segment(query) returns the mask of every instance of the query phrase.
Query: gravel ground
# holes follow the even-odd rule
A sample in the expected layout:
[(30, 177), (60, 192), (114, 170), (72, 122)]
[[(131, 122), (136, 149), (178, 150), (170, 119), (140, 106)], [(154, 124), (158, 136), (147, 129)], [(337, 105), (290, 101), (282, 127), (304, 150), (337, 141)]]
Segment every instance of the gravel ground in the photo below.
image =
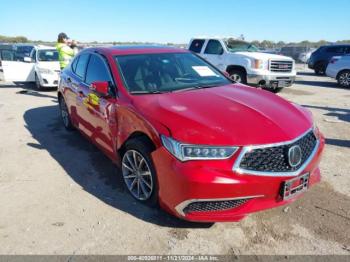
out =
[(323, 178), (322, 182), (307, 192), (305, 196), (287, 207), (283, 207), (257, 213), (249, 216), (239, 223), (196, 224), (180, 221), (159, 210), (150, 209), (135, 202), (123, 187), (118, 171), (105, 156), (76, 132), (69, 133), (64, 130), (58, 116), (56, 91), (36, 92), (28, 86), (17, 86), (11, 83), (0, 83), (0, 208), (0, 254), (221, 254), (350, 254), (350, 160), (350, 90), (341, 89), (336, 86), (335, 81), (325, 77), (317, 77), (300, 65), (298, 79), (295, 85), (282, 91), (279, 95), (309, 108), (314, 114), (317, 123), (327, 138), (327, 145), (321, 166)]

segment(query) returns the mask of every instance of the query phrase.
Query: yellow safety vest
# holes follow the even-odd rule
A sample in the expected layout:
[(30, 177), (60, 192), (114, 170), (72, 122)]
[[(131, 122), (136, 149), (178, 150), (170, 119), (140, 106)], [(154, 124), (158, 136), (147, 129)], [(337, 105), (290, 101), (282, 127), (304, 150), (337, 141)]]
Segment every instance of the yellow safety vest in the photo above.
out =
[(58, 51), (59, 57), (59, 61), (61, 69), (65, 68), (70, 62), (73, 57), (74, 57), (75, 53), (75, 51), (67, 45), (64, 43), (58, 43), (56, 44), (56, 48)]

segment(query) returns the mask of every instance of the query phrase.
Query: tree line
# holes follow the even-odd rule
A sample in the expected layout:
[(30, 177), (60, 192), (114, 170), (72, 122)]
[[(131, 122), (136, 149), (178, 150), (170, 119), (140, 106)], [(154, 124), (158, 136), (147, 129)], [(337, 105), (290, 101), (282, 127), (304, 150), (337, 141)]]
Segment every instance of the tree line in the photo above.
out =
[[(334, 42), (326, 41), (327, 40), (322, 40), (315, 42), (310, 41), (306, 40), (299, 42), (290, 42), (278, 41), (278, 42), (267, 40), (260, 41), (256, 40), (250, 42), (260, 48), (269, 49), (276, 48), (280, 48), (284, 46), (301, 46), (313, 48), (316, 48), (323, 45), (334, 44), (334, 43), (341, 44), (345, 43), (350, 44), (350, 40), (342, 40)], [(34, 43), (38, 44), (49, 43), (53, 43), (56, 41), (52, 41), (30, 40), (24, 36), (19, 36), (11, 37), (0, 35), (0, 43)], [(115, 41), (111, 42), (101, 42), (94, 41), (86, 44), (114, 44), (112, 45), (121, 44), (134, 44), (145, 43), (143, 42), (119, 42)], [(240, 39), (244, 40), (244, 36), (241, 36)], [(175, 44), (169, 43), (167, 45), (173, 45)]]

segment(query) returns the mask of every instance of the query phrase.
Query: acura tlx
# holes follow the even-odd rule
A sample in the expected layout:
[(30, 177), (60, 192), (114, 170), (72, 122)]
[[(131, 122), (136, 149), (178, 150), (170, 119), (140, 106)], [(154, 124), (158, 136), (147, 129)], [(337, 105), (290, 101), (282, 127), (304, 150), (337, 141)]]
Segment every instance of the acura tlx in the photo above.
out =
[(158, 205), (172, 214), (186, 220), (204, 222), (237, 221), (250, 213), (290, 203), (298, 198), (313, 185), (320, 181), (319, 163), (325, 142), (324, 137), (316, 127), (311, 112), (272, 93), (235, 83), (211, 64), (187, 50), (157, 46), (119, 46), (104, 48), (93, 48), (82, 50), (62, 72), (58, 93), (60, 110), (64, 126), (69, 130), (77, 129), (108, 156), (113, 161), (120, 166), (126, 187), (132, 196), (141, 202), (153, 206)]

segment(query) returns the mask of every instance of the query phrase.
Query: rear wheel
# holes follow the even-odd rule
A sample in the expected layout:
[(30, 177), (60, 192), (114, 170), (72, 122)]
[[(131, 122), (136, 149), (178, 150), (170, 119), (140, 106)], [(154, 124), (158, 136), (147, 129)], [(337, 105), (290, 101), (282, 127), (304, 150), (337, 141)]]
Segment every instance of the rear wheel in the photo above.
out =
[(321, 62), (320, 62), (316, 64), (314, 69), (315, 73), (315, 74), (320, 75), (325, 75), (326, 67), (325, 63)]
[(134, 139), (127, 142), (122, 158), (122, 173), (125, 184), (128, 190), (133, 197), (139, 201), (146, 204), (150, 206), (156, 206), (158, 202), (158, 190), (156, 174), (154, 166), (150, 156), (152, 149), (151, 145), (142, 139)]
[(350, 88), (350, 70), (346, 70), (341, 72), (340, 73), (337, 78), (338, 84), (342, 87), (346, 88)]
[(243, 70), (237, 69), (233, 69), (228, 72), (231, 79), (234, 81), (238, 83), (246, 84), (247, 82), (247, 78), (246, 74)]
[(59, 103), (60, 113), (64, 127), (68, 130), (70, 131), (74, 129), (73, 125), (71, 121), (69, 113), (68, 108), (63, 97), (61, 95), (59, 98)]

